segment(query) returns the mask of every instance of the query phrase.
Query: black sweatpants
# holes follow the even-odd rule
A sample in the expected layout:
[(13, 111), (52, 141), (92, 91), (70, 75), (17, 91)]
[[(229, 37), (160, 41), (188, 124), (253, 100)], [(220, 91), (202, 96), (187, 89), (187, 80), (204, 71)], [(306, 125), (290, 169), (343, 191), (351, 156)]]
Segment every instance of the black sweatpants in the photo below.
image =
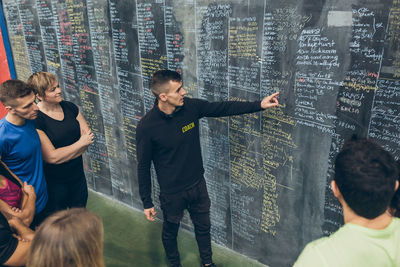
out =
[(211, 226), (210, 217), (210, 202), (204, 177), (200, 182), (194, 186), (184, 191), (173, 194), (160, 194), (161, 209), (162, 209), (164, 218), (162, 234), (162, 240), (166, 254), (171, 266), (180, 266), (180, 258), (177, 245), (177, 235), (181, 220), (185, 209), (187, 209), (189, 213), (195, 229), (195, 235), (199, 250), (201, 260), (204, 265), (212, 262), (211, 238), (210, 233)]

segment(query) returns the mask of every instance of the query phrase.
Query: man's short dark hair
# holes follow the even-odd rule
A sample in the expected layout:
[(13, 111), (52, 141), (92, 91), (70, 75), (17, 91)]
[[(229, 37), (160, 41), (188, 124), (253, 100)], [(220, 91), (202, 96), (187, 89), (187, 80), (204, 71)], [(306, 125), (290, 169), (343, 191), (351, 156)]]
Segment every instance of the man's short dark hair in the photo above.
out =
[(345, 143), (336, 158), (335, 167), (335, 175), (334, 179), (344, 199), (351, 209), (358, 215), (372, 220), (385, 212), (389, 206), (395, 191), (395, 183), (398, 177), (399, 173), (396, 163), (392, 155), (381, 147), (370, 140), (353, 138)]
[(166, 84), (168, 84), (170, 80), (171, 81), (181, 82), (182, 81), (182, 77), (181, 76), (178, 72), (169, 70), (160, 70), (156, 72), (153, 75), (151, 82), (151, 89), (154, 95), (158, 96), (161, 93), (165, 93), (167, 89)]
[(33, 88), (29, 87), (26, 83), (20, 80), (7, 80), (0, 85), (0, 100), (3, 104), (5, 106), (11, 106), (15, 105), (15, 100), (18, 98), (24, 97), (32, 93), (33, 92)]

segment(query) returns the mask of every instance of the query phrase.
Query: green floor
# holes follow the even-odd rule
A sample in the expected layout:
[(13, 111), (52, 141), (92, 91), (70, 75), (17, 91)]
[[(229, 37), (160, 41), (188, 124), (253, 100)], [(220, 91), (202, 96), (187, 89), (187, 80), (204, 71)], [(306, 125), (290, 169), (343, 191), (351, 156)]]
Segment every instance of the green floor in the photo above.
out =
[[(125, 267), (142, 266), (146, 267), (167, 266), (166, 260), (161, 241), (161, 222), (157, 221), (152, 223), (147, 221), (142, 212), (136, 211), (91, 191), (89, 194), (88, 209), (96, 213), (102, 218), (104, 226), (104, 258), (107, 267)], [(213, 258), (218, 267), (232, 267), (265, 266), (257, 262), (219, 246), (213, 245)], [(181, 230), (179, 233), (179, 246), (181, 257), (183, 267), (195, 267), (200, 266), (200, 261), (198, 254), (197, 246), (193, 235), (187, 231)]]

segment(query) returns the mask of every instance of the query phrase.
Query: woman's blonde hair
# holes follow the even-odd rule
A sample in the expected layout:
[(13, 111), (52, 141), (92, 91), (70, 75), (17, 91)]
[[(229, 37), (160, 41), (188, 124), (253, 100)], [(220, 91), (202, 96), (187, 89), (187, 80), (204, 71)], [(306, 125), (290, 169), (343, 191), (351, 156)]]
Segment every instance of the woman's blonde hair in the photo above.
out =
[(71, 208), (71, 209), (60, 211), (47, 218), (39, 227), (32, 242), (27, 261), (26, 267), (104, 267), (103, 255), (103, 228), (101, 220), (97, 215), (83, 208)]
[(45, 97), (45, 91), (56, 82), (57, 82), (57, 79), (55, 75), (51, 73), (47, 72), (36, 72), (29, 77), (27, 81), (27, 84), (35, 90), (35, 93), (41, 97)]

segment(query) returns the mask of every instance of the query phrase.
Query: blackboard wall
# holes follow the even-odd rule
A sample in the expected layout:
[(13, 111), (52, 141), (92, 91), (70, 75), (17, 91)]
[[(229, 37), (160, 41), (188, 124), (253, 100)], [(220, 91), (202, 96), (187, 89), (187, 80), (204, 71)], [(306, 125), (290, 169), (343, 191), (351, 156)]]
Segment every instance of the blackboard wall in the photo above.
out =
[[(400, 0), (288, 0), (274, 1), (249, 0), (243, 1), (177, 0), (2, 0), (18, 77), (25, 81), (33, 71), (48, 71), (56, 74), (63, 89), (65, 99), (78, 104), (96, 136), (96, 140), (86, 155), (85, 166), (88, 181), (91, 188), (138, 209), (142, 209), (138, 191), (136, 164), (135, 129), (139, 120), (152, 106), (154, 100), (149, 91), (149, 81), (153, 72), (162, 68), (178, 70), (183, 74), (185, 87), (190, 96), (211, 100), (256, 100), (277, 91), (281, 92), (279, 108), (259, 113), (228, 118), (206, 119), (201, 120), (202, 147), (206, 178), (212, 203), (212, 235), (215, 242), (272, 266), (291, 266), (306, 243), (336, 230), (343, 223), (340, 207), (329, 189), (334, 159), (345, 139), (354, 133), (374, 139), (399, 159), (400, 153)], [(158, 185), (154, 181), (153, 190), (157, 201)], [(185, 216), (183, 225), (191, 229), (190, 221)]]

